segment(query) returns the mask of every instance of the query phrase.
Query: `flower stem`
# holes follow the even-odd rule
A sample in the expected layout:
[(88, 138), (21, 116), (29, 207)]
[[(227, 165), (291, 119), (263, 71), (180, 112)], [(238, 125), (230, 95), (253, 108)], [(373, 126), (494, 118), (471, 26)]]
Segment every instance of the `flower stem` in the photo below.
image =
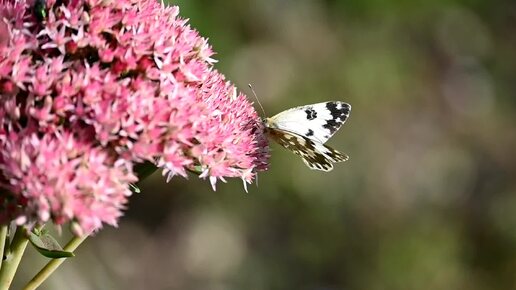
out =
[(0, 272), (0, 290), (5, 290), (9, 288), (13, 280), (15, 274), (24, 252), (28, 242), (28, 240), (25, 228), (18, 226), (15, 234), (9, 248), (10, 252), (6, 254), (6, 258), (2, 264), (2, 268)]
[(0, 271), (3, 261), (3, 257), (6, 256), (7, 256), (7, 251), (5, 248), (7, 243), (6, 242), (8, 237), (7, 235), (9, 227), (7, 223), (6, 225), (2, 225), (0, 228), (0, 252), (1, 256), (0, 267)]
[[(37, 288), (64, 262), (66, 258), (60, 258), (56, 259), (53, 259), (46, 264), (27, 284), (23, 290), (32, 290)], [(85, 235), (80, 237), (74, 236), (62, 250), (72, 252), (89, 236)]]

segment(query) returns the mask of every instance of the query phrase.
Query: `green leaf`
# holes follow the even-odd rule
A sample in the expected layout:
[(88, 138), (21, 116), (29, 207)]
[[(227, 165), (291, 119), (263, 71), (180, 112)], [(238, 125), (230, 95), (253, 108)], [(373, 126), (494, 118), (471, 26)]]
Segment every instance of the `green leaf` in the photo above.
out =
[(36, 0), (34, 4), (33, 11), (34, 9), (34, 14), (37, 20), (41, 22), (47, 19), (48, 14), (47, 9), (47, 5), (46, 0)]
[(55, 259), (58, 258), (65, 258), (74, 256), (73, 252), (64, 251), (57, 241), (49, 234), (45, 231), (36, 231), (29, 233), (29, 240), (39, 253), (46, 257)]
[(196, 166), (193, 166), (193, 168), (187, 168), (188, 171), (197, 175), (201, 174), (204, 171), (202, 166), (198, 165), (194, 165)]
[(141, 191), (140, 189), (136, 184), (130, 183), (129, 186), (132, 192), (135, 193), (140, 193)]

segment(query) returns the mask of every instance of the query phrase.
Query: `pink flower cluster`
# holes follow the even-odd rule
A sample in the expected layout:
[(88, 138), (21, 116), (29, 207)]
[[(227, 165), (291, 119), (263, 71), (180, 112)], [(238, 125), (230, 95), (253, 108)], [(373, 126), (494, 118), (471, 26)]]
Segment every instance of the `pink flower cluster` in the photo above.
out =
[(226, 177), (241, 177), (245, 184), (251, 182), (256, 172), (267, 168), (268, 147), (261, 123), (254, 109), (244, 96), (213, 67), (212, 50), (206, 41), (179, 16), (177, 7), (165, 7), (153, 0), (46, 0), (45, 19), (37, 18), (33, 0), (0, 0), (0, 223), (15, 220), (19, 224), (32, 225), (51, 221), (59, 225), (71, 221), (77, 234), (99, 229), (104, 222), (115, 226), (130, 193), (129, 184), (138, 181), (133, 166), (149, 160), (163, 169), (168, 178), (177, 175), (187, 177), (187, 171), (197, 172), (201, 178), (208, 178), (213, 185)]

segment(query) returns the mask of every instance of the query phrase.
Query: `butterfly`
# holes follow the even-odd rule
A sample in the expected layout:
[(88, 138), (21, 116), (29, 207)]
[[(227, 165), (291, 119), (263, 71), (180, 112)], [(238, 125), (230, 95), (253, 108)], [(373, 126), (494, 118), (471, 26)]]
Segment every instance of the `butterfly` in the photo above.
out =
[(333, 169), (333, 163), (341, 162), (348, 160), (348, 156), (324, 144), (343, 124), (349, 116), (351, 107), (348, 103), (337, 101), (330, 101), (291, 108), (264, 120), (265, 131), (269, 137), (280, 145), (300, 156), (306, 165), (313, 170), (330, 171)]

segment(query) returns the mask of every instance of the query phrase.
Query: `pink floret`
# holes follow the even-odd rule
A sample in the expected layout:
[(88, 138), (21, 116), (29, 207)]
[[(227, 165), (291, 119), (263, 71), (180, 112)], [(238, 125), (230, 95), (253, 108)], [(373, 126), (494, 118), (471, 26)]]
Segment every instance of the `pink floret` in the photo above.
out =
[(168, 180), (175, 175), (186, 176), (189, 171), (209, 180), (212, 185), (228, 177), (242, 178), (244, 184), (251, 183), (257, 172), (267, 169), (269, 153), (261, 122), (250, 102), (219, 72), (213, 68), (213, 52), (206, 40), (178, 16), (179, 7), (165, 7), (153, 0), (119, 0), (115, 1), (93, 0), (47, 0), (47, 18), (41, 21), (34, 15), (33, 0), (0, 0), (0, 222), (15, 221), (29, 226), (50, 221), (58, 225), (71, 221), (76, 234), (98, 230), (105, 224), (116, 225), (131, 193), (129, 184), (139, 181), (133, 169), (137, 164), (149, 161), (162, 168)]

